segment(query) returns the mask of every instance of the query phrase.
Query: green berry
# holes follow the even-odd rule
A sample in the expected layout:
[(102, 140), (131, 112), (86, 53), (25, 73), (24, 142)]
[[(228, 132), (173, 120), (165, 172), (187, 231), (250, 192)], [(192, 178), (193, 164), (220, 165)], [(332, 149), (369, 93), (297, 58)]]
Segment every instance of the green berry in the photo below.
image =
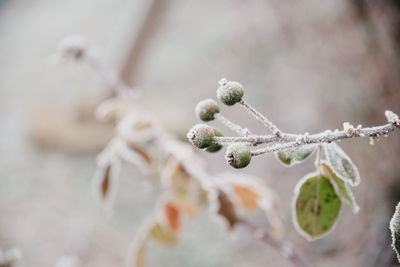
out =
[(217, 102), (212, 99), (206, 99), (201, 101), (196, 105), (195, 112), (198, 118), (204, 121), (209, 121), (214, 120), (214, 114), (219, 112), (220, 111)]
[(235, 168), (243, 168), (247, 166), (250, 163), (251, 159), (251, 152), (248, 146), (247, 146), (243, 144), (231, 144), (227, 149), (225, 158), (230, 165)]
[(219, 83), (220, 85), (218, 89), (217, 90), (217, 98), (225, 104), (229, 106), (233, 105), (238, 102), (241, 101), (244, 94), (244, 90), (242, 85), (240, 83), (232, 81), (228, 81), (225, 79), (221, 79)]
[(187, 136), (190, 142), (195, 146), (201, 149), (207, 148), (208, 147), (213, 144), (214, 140), (213, 138), (214, 136), (214, 130), (210, 127), (208, 125), (202, 124), (197, 124), (191, 128), (187, 134)]
[[(206, 151), (211, 152), (211, 153), (219, 151), (222, 147), (222, 145), (221, 145), (214, 140), (212, 144), (206, 149)], [(214, 128), (213, 131), (214, 129), (214, 134), (215, 136), (222, 137), (223, 135), (222, 133)]]

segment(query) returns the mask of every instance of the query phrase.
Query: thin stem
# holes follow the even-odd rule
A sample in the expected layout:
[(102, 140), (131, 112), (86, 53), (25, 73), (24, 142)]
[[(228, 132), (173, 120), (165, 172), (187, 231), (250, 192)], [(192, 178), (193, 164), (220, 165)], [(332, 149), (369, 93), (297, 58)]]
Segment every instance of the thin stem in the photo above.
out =
[(246, 102), (247, 101), (242, 100), (238, 103), (243, 107), (252, 115), (258, 120), (262, 122), (272, 133), (278, 137), (280, 137), (282, 136), (282, 132), (269, 120), (263, 115)]
[(267, 153), (275, 152), (288, 149), (291, 148), (293, 148), (301, 144), (301, 143), (294, 141), (296, 142), (290, 142), (282, 144), (279, 144), (263, 148), (254, 150), (251, 150), (251, 155), (254, 156), (255, 156)]
[(269, 143), (278, 141), (276, 136), (271, 136), (273, 135), (267, 136), (263, 136), (253, 135), (249, 135), (251, 136), (239, 137), (214, 137), (214, 140), (221, 144), (226, 143), (232, 143), (236, 142), (245, 143)]
[(108, 86), (114, 90), (117, 94), (122, 96), (127, 94), (127, 93), (131, 88), (123, 82), (119, 74), (113, 70), (107, 67), (106, 66), (96, 55), (89, 53), (87, 54), (89, 54), (87, 58), (88, 63), (91, 68), (102, 78), (107, 85)]
[(216, 120), (217, 120), (226, 127), (230, 129), (238, 134), (242, 136), (248, 136), (252, 133), (246, 128), (243, 128), (236, 124), (231, 121), (219, 113), (216, 113), (214, 116)]
[(254, 237), (266, 243), (276, 250), (284, 257), (292, 262), (295, 266), (302, 267), (307, 267), (310, 265), (301, 257), (300, 257), (293, 248), (293, 245), (287, 242), (277, 240), (272, 237), (265, 231), (259, 227), (256, 226), (250, 222), (246, 220), (241, 219), (239, 222), (243, 225), (247, 227), (253, 233)]

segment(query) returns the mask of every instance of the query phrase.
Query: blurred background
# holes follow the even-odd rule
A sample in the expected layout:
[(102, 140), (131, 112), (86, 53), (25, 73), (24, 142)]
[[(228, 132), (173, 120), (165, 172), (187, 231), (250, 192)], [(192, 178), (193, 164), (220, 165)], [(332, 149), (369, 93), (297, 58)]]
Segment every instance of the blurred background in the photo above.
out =
[[(183, 140), (187, 130), (197, 121), (193, 112), (197, 101), (210, 97), (214, 98), (218, 80), (223, 77), (240, 82), (245, 86), (245, 98), (285, 131), (299, 133), (341, 128), (344, 121), (369, 126), (385, 123), (384, 111), (388, 109), (400, 114), (400, 50), (400, 4), (396, 0), (278, 1), (245, 1), (83, 0), (56, 1), (52, 0), (0, 0), (0, 184), (0, 248), (5, 251), (17, 247), (22, 253), (21, 266), (61, 267), (100, 266), (124, 266), (131, 241), (137, 236), (144, 222), (153, 213), (157, 192), (133, 166), (123, 166), (119, 191), (113, 214), (108, 214), (90, 194), (90, 186), (95, 167), (95, 156), (113, 135), (113, 125), (95, 122), (92, 109), (109, 91), (91, 69), (84, 65), (69, 63), (59, 65), (49, 64), (49, 59), (63, 38), (72, 34), (82, 35), (97, 48), (104, 61), (118, 70), (126, 82), (143, 89), (142, 104), (161, 119), (166, 128)], [(312, 159), (292, 168), (283, 168), (272, 155), (256, 157), (248, 168), (234, 172), (260, 176), (280, 196), (280, 209), (285, 221), (285, 238), (292, 241), (298, 253), (305, 256), (313, 266), (397, 266), (394, 252), (390, 246), (389, 220), (400, 197), (400, 136), (396, 131), (372, 146), (364, 139), (345, 140), (340, 144), (360, 169), (362, 184), (353, 190), (361, 209), (355, 216), (345, 205), (334, 233), (323, 239), (310, 243), (296, 233), (291, 222), (290, 205), (293, 190), (299, 179), (313, 168)], [(186, 220), (179, 244), (171, 248), (153, 243), (146, 257), (147, 266), (293, 266), (267, 245), (248, 237), (229, 234), (204, 211), (194, 219)], [(223, 114), (245, 127), (262, 134), (265, 130), (238, 107), (222, 108)], [(212, 155), (198, 152), (208, 162), (210, 174), (232, 169), (224, 163), (223, 152)]]

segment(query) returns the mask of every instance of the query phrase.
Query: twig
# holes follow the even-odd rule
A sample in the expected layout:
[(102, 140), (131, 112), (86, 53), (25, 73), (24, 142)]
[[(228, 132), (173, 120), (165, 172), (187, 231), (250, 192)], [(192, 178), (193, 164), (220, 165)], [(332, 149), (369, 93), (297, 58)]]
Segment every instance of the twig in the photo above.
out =
[(254, 237), (266, 243), (272, 247), (280, 253), (284, 257), (292, 262), (295, 266), (302, 267), (309, 267), (309, 264), (301, 257), (295, 251), (290, 243), (277, 240), (270, 236), (267, 232), (248, 221), (241, 219), (239, 222), (246, 227), (253, 233)]
[(278, 137), (281, 137), (282, 135), (282, 131), (277, 128), (274, 124), (263, 115), (246, 102), (247, 101), (242, 100), (238, 102), (242, 107), (243, 107), (252, 115), (258, 120), (262, 122), (267, 128), (271, 130), (272, 133)]

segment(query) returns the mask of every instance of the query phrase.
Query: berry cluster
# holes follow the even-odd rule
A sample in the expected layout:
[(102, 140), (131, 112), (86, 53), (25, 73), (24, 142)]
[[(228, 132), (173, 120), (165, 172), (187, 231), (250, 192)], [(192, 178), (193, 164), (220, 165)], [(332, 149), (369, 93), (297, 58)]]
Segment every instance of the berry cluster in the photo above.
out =
[[(190, 129), (187, 135), (190, 142), (199, 149), (203, 149), (209, 152), (218, 152), (222, 147), (215, 139), (215, 137), (223, 137), (222, 133), (216, 129), (204, 124), (197, 124)], [(225, 118), (220, 113), (220, 109), (217, 102), (212, 99), (205, 99), (198, 103), (195, 109), (196, 116), (201, 120), (207, 122), (216, 119), (221, 121), (230, 128), (234, 128), (242, 133), (246, 131)], [(226, 105), (231, 106), (241, 101), (244, 94), (243, 86), (237, 82), (221, 79), (219, 83), (219, 87), (217, 90), (217, 98)], [(251, 162), (251, 153), (249, 148), (247, 145), (239, 143), (240, 144), (235, 144), (229, 145), (225, 156), (228, 163), (235, 168), (244, 168)]]

